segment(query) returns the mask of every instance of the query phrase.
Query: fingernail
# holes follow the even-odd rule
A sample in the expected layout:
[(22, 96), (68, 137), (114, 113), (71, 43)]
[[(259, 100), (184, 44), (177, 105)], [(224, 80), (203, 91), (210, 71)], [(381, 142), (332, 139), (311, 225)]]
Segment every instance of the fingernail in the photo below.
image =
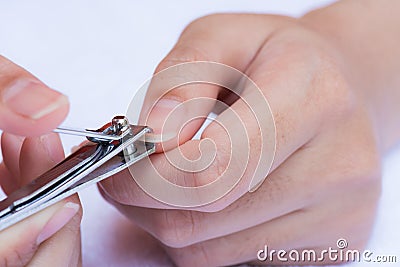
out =
[[(161, 132), (166, 133), (172, 133), (178, 131), (181, 125), (181, 121), (182, 107), (177, 107), (183, 103), (173, 99), (160, 99), (153, 108), (150, 113), (148, 121), (148, 125), (153, 128), (155, 134), (160, 134)], [(179, 111), (175, 111), (171, 114), (172, 111), (177, 108), (179, 108)]]
[(67, 202), (64, 206), (53, 215), (46, 224), (39, 235), (38, 235), (36, 243), (40, 244), (47, 239), (52, 236), (67, 224), (75, 215), (78, 211), (80, 207), (78, 204), (71, 202)]
[(170, 132), (171, 133), (167, 133), (157, 134), (149, 133), (139, 138), (139, 140), (147, 142), (156, 143), (166, 142), (171, 140), (176, 137), (176, 133)]
[(68, 103), (68, 98), (64, 95), (54, 90), (53, 90), (41, 83), (36, 81), (24, 79), (21, 79), (16, 81), (3, 91), (2, 95), (2, 99), (6, 106), (13, 112), (36, 120), (54, 111)]

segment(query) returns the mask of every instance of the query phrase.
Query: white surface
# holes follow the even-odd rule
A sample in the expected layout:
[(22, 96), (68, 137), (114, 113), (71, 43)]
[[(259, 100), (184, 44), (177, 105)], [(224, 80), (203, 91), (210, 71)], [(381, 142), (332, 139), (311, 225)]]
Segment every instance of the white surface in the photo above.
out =
[[(106, 122), (115, 114), (123, 114), (126, 109), (133, 94), (150, 75), (157, 64), (173, 45), (182, 29), (192, 20), (203, 15), (215, 12), (245, 12), (278, 13), (298, 16), (311, 8), (332, 1), (276, 1), (272, 0), (244, 1), (127, 1), (52, 1), (48, 0), (34, 1), (0, 1), (0, 53), (23, 66), (51, 86), (69, 96), (72, 110), (64, 124), (79, 127), (96, 127)], [(170, 266), (165, 256), (158, 252), (157, 243), (138, 231), (101, 198), (94, 187), (81, 193), (84, 210), (82, 230), (83, 240), (83, 266)], [(397, 226), (400, 222), (399, 206), (400, 196), (398, 192), (400, 188), (400, 147), (385, 159), (383, 195), (375, 229), (369, 248), (376, 253), (400, 255), (398, 247), (400, 232)], [(67, 151), (82, 139), (66, 137), (63, 140)]]

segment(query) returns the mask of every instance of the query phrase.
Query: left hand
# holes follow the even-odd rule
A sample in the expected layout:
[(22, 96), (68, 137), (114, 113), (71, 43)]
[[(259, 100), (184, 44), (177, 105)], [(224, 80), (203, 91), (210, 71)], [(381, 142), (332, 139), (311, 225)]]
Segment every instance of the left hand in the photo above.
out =
[[(69, 106), (68, 99), (60, 93), (50, 88), (24, 69), (0, 55), (0, 128), (3, 132), (1, 136), (1, 151), (3, 160), (0, 164), (0, 187), (8, 195), (30, 182), (38, 176), (50, 169), (64, 158), (64, 153), (59, 135), (52, 133), (48, 134), (65, 118)], [(81, 266), (80, 247), (80, 223), (82, 212), (78, 195), (75, 194), (7, 228), (0, 231), (0, 266)]]
[[(362, 248), (367, 240), (373, 223), (377, 202), (380, 192), (380, 154), (372, 115), (366, 108), (367, 103), (360, 89), (366, 88), (365, 84), (350, 82), (345, 79), (353, 74), (347, 70), (359, 68), (348, 63), (340, 50), (333, 46), (325, 36), (310, 29), (293, 19), (266, 15), (236, 15), (210, 15), (194, 22), (184, 31), (177, 44), (159, 66), (158, 71), (177, 63), (199, 60), (217, 61), (235, 67), (250, 76), (261, 89), (270, 104), (276, 124), (277, 147), (275, 160), (270, 174), (258, 190), (253, 193), (247, 192), (261, 145), (259, 129), (247, 106), (239, 100), (231, 104), (229, 109), (239, 115), (249, 134), (250, 146), (249, 164), (242, 179), (233, 190), (217, 201), (198, 207), (171, 207), (147, 196), (133, 180), (130, 174), (125, 172), (103, 182), (100, 188), (106, 198), (131, 219), (162, 242), (172, 259), (180, 266), (220, 266), (255, 261), (259, 250), (267, 244), (270, 250), (314, 249), (319, 256), (321, 251), (330, 247), (337, 250), (336, 241), (340, 238), (347, 238), (349, 249)], [(208, 169), (195, 173), (182, 171), (172, 166), (165, 156), (183, 153), (189, 159), (196, 160), (199, 155), (199, 140), (190, 140), (201, 124), (202, 120), (192, 121), (184, 126), (183, 122), (209, 113), (212, 107), (205, 105), (189, 105), (187, 112), (180, 112), (174, 120), (182, 130), (176, 140), (180, 146), (174, 147), (169, 140), (163, 152), (151, 156), (152, 165), (169, 181), (189, 186), (207, 184), (222, 173), (230, 161), (241, 165), (241, 159), (230, 155), (229, 135), (241, 126), (231, 117), (232, 113), (223, 111), (218, 117), (219, 122), (232, 131), (228, 133), (217, 123), (211, 123), (202, 134), (202, 139), (212, 139), (216, 147), (216, 158)], [(159, 133), (167, 114), (181, 102), (199, 98), (216, 99), (222, 95), (220, 89), (209, 85), (185, 85), (166, 94), (161, 106), (157, 106), (150, 114), (148, 123)], [(135, 173), (150, 180), (158, 178), (148, 175), (153, 166), (142, 163), (133, 167)], [(272, 133), (270, 124), (260, 125), (265, 134)], [(271, 261), (256, 263), (291, 264), (275, 258)], [(340, 263), (327, 257), (317, 264)], [(145, 105), (150, 105), (149, 100), (155, 89), (150, 87)], [(258, 103), (250, 108), (257, 109), (264, 104), (261, 97)], [(300, 261), (295, 264), (315, 264), (315, 262)], [(245, 89), (242, 94), (253, 94)]]

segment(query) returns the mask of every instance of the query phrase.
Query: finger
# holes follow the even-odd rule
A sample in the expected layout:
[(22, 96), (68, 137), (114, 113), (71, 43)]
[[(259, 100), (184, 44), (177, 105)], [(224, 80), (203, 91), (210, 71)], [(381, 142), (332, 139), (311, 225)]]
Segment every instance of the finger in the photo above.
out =
[[(238, 112), (233, 109), (228, 109), (218, 118), (223, 117), (222, 123), (215, 123), (216, 127), (206, 129), (202, 136), (202, 140), (191, 140), (174, 149), (162, 154), (157, 154), (151, 157), (151, 161), (145, 159), (135, 164), (130, 170), (135, 180), (128, 174), (116, 176), (103, 182), (102, 184), (104, 191), (117, 201), (126, 204), (139, 205), (149, 207), (160, 207), (159, 199), (168, 205), (204, 210), (208, 209), (219, 210), (229, 205), (228, 201), (223, 200), (216, 204), (214, 201), (221, 198), (235, 186), (242, 176), (246, 177), (246, 172), (251, 172), (257, 163), (250, 157), (249, 144), (246, 129), (242, 122), (243, 118), (237, 118)], [(186, 187), (191, 187), (195, 190), (199, 189), (207, 192), (201, 193), (197, 192), (192, 194), (179, 190), (182, 185)], [(244, 187), (245, 183), (241, 182), (240, 190), (235, 192), (235, 199), (248, 190), (248, 185)], [(140, 198), (143, 194), (141, 189), (135, 185), (135, 181), (151, 196)], [(218, 187), (203, 187), (218, 179)], [(163, 184), (145, 184), (149, 177), (153, 177), (153, 183), (160, 182)], [(162, 182), (166, 180), (178, 186), (174, 188)], [(261, 142), (257, 139), (257, 143), (253, 142), (251, 148), (258, 150), (257, 145)], [(247, 116), (252, 117), (249, 107), (245, 105), (246, 112), (250, 112)], [(150, 188), (143, 188), (143, 181), (145, 186), (150, 185)], [(193, 197), (200, 197), (200, 199), (187, 199)], [(173, 199), (164, 199), (163, 197), (172, 197)], [(177, 190), (180, 192), (173, 192), (168, 190)], [(261, 135), (253, 134), (256, 138)], [(213, 202), (208, 206), (204, 205)]]
[[(197, 131), (214, 106), (212, 101), (200, 105), (195, 103), (183, 106), (181, 112), (176, 112), (169, 125), (163, 125), (172, 110), (186, 101), (202, 97), (216, 99), (221, 90), (219, 86), (202, 83), (187, 85), (187, 82), (194, 82), (188, 77), (201, 77), (198, 70), (182, 67), (168, 68), (181, 63), (197, 61), (209, 61), (218, 62), (232, 67), (244, 72), (259, 49), (277, 25), (284, 23), (278, 19), (267, 19), (263, 16), (253, 15), (225, 15), (212, 15), (196, 20), (185, 29), (174, 47), (166, 57), (161, 61), (156, 70), (148, 91), (147, 91), (140, 118), (141, 122), (152, 127), (156, 134), (165, 134), (167, 140), (174, 139), (173, 142), (165, 142), (162, 147), (158, 146), (158, 151), (167, 150), (190, 139)], [(236, 29), (234, 31), (226, 31), (227, 27)], [(183, 85), (178, 88), (169, 90), (178, 85)], [(229, 77), (219, 77), (223, 79), (229, 80)], [(198, 120), (191, 120), (198, 117)]]
[(20, 175), (21, 185), (24, 185), (28, 183), (33, 179), (42, 174), (49, 169), (54, 166), (61, 161), (64, 157), (64, 153), (59, 135), (55, 133), (48, 133), (50, 134), (43, 135), (39, 137), (29, 137), (25, 139), (21, 149), (21, 154), (19, 163), (20, 167)]
[(67, 97), (56, 91), (51, 89), (31, 74), (19, 66), (13, 63), (0, 55), (0, 96), (2, 101), (0, 101), (0, 129), (17, 135), (26, 136), (38, 135), (48, 131), (56, 127), (65, 117), (68, 111), (69, 106)]
[[(355, 233), (360, 232), (359, 225), (354, 223), (351, 219), (354, 215), (354, 209), (349, 207), (345, 207), (345, 200), (339, 210), (335, 199), (330, 198), (322, 205), (318, 206), (296, 211), (245, 230), (228, 235), (221, 238), (217, 238), (194, 244), (190, 246), (182, 248), (177, 248), (165, 247), (167, 252), (178, 266), (187, 266), (189, 262), (194, 263), (190, 266), (224, 266), (237, 264), (257, 260), (257, 252), (267, 246), (271, 250), (279, 251), (280, 250), (300, 250), (305, 247), (315, 247), (327, 249), (329, 245), (335, 249), (336, 241), (345, 236), (351, 246), (348, 249), (360, 249), (366, 240), (361, 240), (353, 237)], [(368, 221), (368, 227), (372, 227), (371, 218), (368, 209), (357, 210), (357, 216)], [(272, 264), (288, 264), (280, 262), (275, 259)], [(332, 215), (341, 220), (332, 220)], [(360, 227), (365, 231), (364, 224)], [(267, 261), (263, 263), (271, 263)]]
[[(347, 151), (348, 145), (341, 142), (324, 145), (326, 151), (322, 152), (319, 145), (318, 150), (313, 147), (306, 149), (301, 149), (291, 156), (273, 172), (269, 176), (256, 192), (246, 194), (221, 211), (217, 212), (203, 212), (187, 210), (146, 209), (139, 207), (124, 205), (108, 200), (124, 214), (147, 231), (151, 233), (165, 244), (174, 247), (182, 247), (203, 241), (231, 234), (304, 208), (313, 203), (317, 203), (328, 195), (323, 189), (328, 183), (331, 188), (349, 188), (344, 179), (337, 179), (339, 169), (347, 169), (349, 159), (345, 157), (335, 161), (330, 160), (332, 153), (339, 153)], [(323, 162), (324, 169), (320, 170)], [(315, 155), (320, 154), (316, 160)], [(347, 191), (342, 189), (341, 193)], [(354, 196), (352, 192), (347, 193)]]
[(79, 210), (80, 206), (72, 202), (62, 201), (34, 215), (29, 217), (22, 221), (0, 232), (0, 258), (2, 261), (0, 265), (17, 266), (25, 266), (31, 259), (41, 243), (53, 235), (65, 226), (75, 215)]
[[(260, 207), (258, 211), (252, 210), (254, 216), (263, 211), (267, 214), (276, 210), (274, 206), (269, 206), (269, 201), (279, 207), (281, 201), (285, 205), (285, 198), (291, 199), (291, 194), (296, 195), (291, 201), (301, 202), (306, 205), (298, 211), (293, 212), (289, 215), (299, 213), (299, 217), (291, 222), (286, 215), (266, 222), (264, 226), (258, 226), (242, 231), (243, 235), (237, 239), (229, 238), (241, 232), (213, 239), (190, 246), (191, 250), (175, 250), (181, 255), (199, 251), (199, 258), (205, 259), (218, 259), (222, 261), (210, 265), (222, 265), (231, 264), (218, 255), (226, 255), (239, 248), (232, 245), (232, 251), (222, 251), (227, 247), (222, 244), (236, 244), (245, 251), (248, 249), (247, 257), (252, 258), (257, 250), (252, 244), (256, 244), (260, 247), (267, 245), (273, 249), (287, 249), (300, 248), (305, 246), (314, 247), (322, 247), (333, 242), (342, 237), (346, 237), (353, 248), (365, 244), (366, 240), (360, 233), (369, 232), (373, 226), (373, 221), (376, 205), (376, 201), (379, 196), (379, 186), (374, 178), (375, 172), (368, 171), (372, 162), (356, 157), (361, 151), (347, 152), (350, 145), (363, 150), (373, 136), (355, 140), (351, 138), (346, 142), (338, 140), (328, 134), (319, 136), (310, 146), (301, 150), (292, 156), (282, 165), (277, 169), (259, 190), (251, 194), (256, 201), (250, 200), (251, 205), (258, 205), (257, 193), (262, 193), (270, 198), (264, 200), (264, 207)], [(196, 221), (186, 228), (182, 225), (189, 222), (189, 218), (182, 220), (183, 215), (172, 222), (178, 225), (177, 231), (180, 235), (183, 231), (191, 229), (193, 236), (197, 232), (208, 231), (206, 226), (212, 226), (223, 232), (223, 226), (228, 227), (233, 224), (239, 225), (242, 217), (246, 222), (252, 216), (239, 208), (243, 203), (231, 211), (232, 215), (220, 211), (222, 217), (217, 220), (201, 222)], [(354, 123), (336, 129), (334, 136), (340, 136), (342, 132), (347, 132), (349, 127), (354, 127), (354, 132), (361, 131)], [(247, 261), (244, 253), (237, 258), (237, 263)], [(339, 159), (332, 161), (332, 155), (344, 155)], [(249, 240), (248, 247), (238, 240)], [(360, 180), (364, 181), (363, 186), (359, 185)], [(361, 208), (354, 210), (354, 205)], [(175, 217), (169, 216), (170, 222)], [(173, 226), (171, 223), (164, 228)], [(346, 205), (351, 201), (353, 205)], [(209, 246), (214, 242), (216, 246)], [(287, 178), (289, 183), (284, 183)], [(327, 186), (331, 189), (327, 192)], [(258, 237), (258, 243), (254, 240)], [(197, 218), (193, 216), (190, 220)], [(319, 235), (320, 230), (323, 235)], [(305, 194), (300, 193), (304, 190)]]
[[(268, 173), (268, 166), (272, 162), (274, 151), (274, 127), (272, 117), (268, 115), (267, 103), (259, 103), (260, 98), (253, 98), (254, 105), (250, 105), (245, 101), (241, 99), (221, 114), (205, 129), (200, 140), (189, 140), (177, 148), (151, 157), (151, 162), (144, 160), (134, 165), (130, 170), (136, 182), (153, 198), (139, 199), (132, 177), (127, 175), (125, 178), (108, 180), (103, 183), (105, 191), (114, 199), (124, 204), (143, 205), (150, 207), (159, 207), (157, 200), (173, 206), (188, 207), (198, 210), (221, 210), (248, 191), (249, 185), (252, 181), (256, 170), (261, 160), (264, 173), (258, 175), (262, 180)], [(267, 109), (263, 114), (261, 123), (254, 117), (252, 106), (261, 105), (261, 110)], [(264, 126), (263, 132), (266, 140), (261, 140), (260, 124)], [(149, 184), (145, 177), (154, 177), (152, 180), (153, 184)], [(265, 160), (260, 158), (261, 152), (268, 156)], [(171, 182), (172, 186), (164, 182), (165, 180)], [(188, 190), (179, 187), (192, 187)], [(190, 189), (193, 193), (189, 193)]]
[(3, 158), (4, 163), (4, 167), (8, 170), (10, 175), (2, 179), (2, 186), (5, 192), (8, 194), (15, 190), (16, 188), (20, 186), (20, 181), (18, 180), (20, 176), (19, 161), (19, 157), (22, 145), (24, 138), (19, 136), (3, 132), (1, 138), (1, 147)]
[[(192, 266), (227, 266), (255, 260), (257, 251), (267, 243), (272, 249), (282, 249), (288, 247), (293, 248), (297, 247), (297, 243), (302, 236), (304, 229), (301, 229), (307, 221), (307, 216), (300, 216), (301, 212), (296, 212), (281, 217), (270, 222), (259, 225), (249, 229), (226, 236), (202, 242), (183, 248), (164, 247), (177, 266), (187, 266), (188, 262), (192, 262)], [(287, 229), (291, 229), (290, 233), (287, 232)]]
[[(0, 240), (7, 240), (7, 242), (0, 242), (0, 258), (10, 265), (25, 265), (30, 261), (40, 244), (52, 236), (65, 226), (78, 212), (80, 207), (77, 197), (64, 200), (4, 230), (0, 232)], [(57, 135), (53, 133), (42, 137), (38, 137), (26, 138), (21, 148), (20, 167), (21, 180), (23, 184), (27, 183), (40, 174), (54, 166), (54, 164), (63, 158), (63, 154), (61, 144)]]
[[(38, 266), (78, 266), (81, 258), (81, 248), (80, 225), (82, 213), (78, 212), (65, 226), (48, 239), (42, 243), (40, 245), (29, 264), (27, 265), (31, 267)], [(79, 202), (77, 194), (70, 199), (75, 203)]]
[[(303, 208), (319, 199), (318, 182), (304, 188), (304, 184), (308, 180), (320, 174), (315, 165), (313, 169), (307, 164), (314, 155), (304, 151), (295, 154), (276, 170), (270, 176), (256, 192), (246, 194), (221, 211), (215, 212), (206, 212), (187, 210), (151, 209), (120, 204), (109, 200), (117, 209), (165, 244), (172, 247), (184, 247), (207, 240), (224, 236), (243, 230)], [(318, 176), (316, 181), (323, 182)]]
[[(347, 152), (350, 146), (359, 147), (364, 149), (373, 137), (364, 135), (366, 139), (350, 140), (346, 142), (326, 136), (315, 139), (306, 148), (300, 149), (290, 157), (274, 171), (256, 192), (245, 195), (221, 211), (208, 213), (185, 210), (175, 210), (145, 209), (138, 207), (124, 205), (108, 200), (127, 216), (167, 245), (174, 247), (183, 247), (206, 240), (224, 236), (262, 223), (303, 208), (313, 203), (317, 203), (330, 195), (334, 199), (346, 199), (341, 196), (335, 196), (333, 188), (341, 188), (340, 193), (356, 199), (356, 193), (352, 192), (353, 188), (348, 181), (355, 182), (361, 178), (365, 181), (369, 176), (368, 172), (359, 167), (364, 165), (368, 170), (372, 164), (358, 157), (355, 159), (353, 155), (366, 152), (358, 151)], [(349, 126), (335, 127), (335, 136), (339, 136), (350, 130), (355, 133), (360, 130), (357, 124), (353, 130)], [(368, 187), (364, 190), (359, 190), (360, 194), (367, 194), (373, 198), (377, 196), (377, 192), (367, 191)], [(344, 155), (333, 161), (331, 155)], [(333, 190), (326, 192), (327, 185)], [(374, 190), (379, 190), (378, 186), (373, 186)], [(353, 169), (352, 174), (347, 171)], [(333, 202), (340, 206), (337, 201)]]
[(7, 195), (16, 190), (17, 188), (18, 190), (18, 186), (15, 182), (17, 178), (13, 177), (12, 175), (5, 165), (4, 162), (1, 162), (0, 165), (0, 184), (1, 188), (6, 195)]

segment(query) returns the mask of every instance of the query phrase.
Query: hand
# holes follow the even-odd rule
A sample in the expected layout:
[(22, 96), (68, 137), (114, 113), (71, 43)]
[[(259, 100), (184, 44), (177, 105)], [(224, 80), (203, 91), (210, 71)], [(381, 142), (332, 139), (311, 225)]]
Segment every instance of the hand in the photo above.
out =
[[(231, 153), (229, 135), (220, 124), (230, 129), (246, 127), (250, 142), (249, 164), (240, 182), (226, 195), (214, 202), (198, 207), (176, 207), (156, 200), (142, 191), (127, 171), (101, 183), (100, 190), (104, 196), (128, 217), (165, 244), (165, 249), (178, 266), (218, 266), (249, 262), (260, 264), (307, 264), (311, 262), (283, 262), (276, 259), (258, 262), (256, 253), (266, 245), (272, 250), (314, 249), (317, 255), (330, 247), (337, 250), (336, 241), (344, 237), (348, 243), (347, 249), (361, 249), (366, 244), (373, 224), (380, 191), (380, 153), (384, 150), (375, 112), (369, 104), (373, 102), (368, 96), (367, 90), (376, 90), (375, 83), (366, 84), (355, 78), (362, 67), (347, 59), (347, 53), (321, 31), (308, 26), (313, 23), (275, 15), (209, 15), (193, 22), (185, 29), (176, 45), (156, 69), (156, 73), (176, 64), (194, 61), (216, 61), (233, 67), (247, 74), (258, 86), (269, 103), (275, 120), (276, 134), (276, 153), (274, 162), (267, 178), (255, 192), (249, 193), (248, 188), (256, 168), (252, 160), (258, 157), (261, 142), (260, 133), (271, 133), (272, 125), (265, 124), (258, 127), (250, 109), (239, 99), (230, 103), (229, 108), (218, 115), (218, 123), (212, 123), (203, 131), (201, 139), (212, 139), (216, 147), (216, 158), (205, 171), (191, 173), (172, 166), (167, 158), (182, 154), (192, 161), (212, 151), (203, 148), (199, 156), (199, 140), (190, 140), (204, 120), (190, 120), (199, 116), (204, 116), (213, 110), (213, 105), (191, 105), (189, 100), (202, 98), (225, 99), (230, 97), (220, 87), (208, 85), (186, 85), (168, 92), (150, 112), (147, 122), (142, 112), (142, 121), (153, 127), (156, 133), (169, 133), (173, 129), (180, 129), (172, 138), (157, 147), (159, 153), (151, 156), (151, 163), (142, 163), (133, 167), (132, 174), (151, 180), (160, 179), (150, 175), (155, 168), (163, 178), (180, 185), (193, 186), (205, 185), (215, 180), (226, 168), (230, 161), (241, 163), (241, 159)], [(144, 113), (155, 103), (153, 96), (160, 94), (154, 86), (150, 86), (144, 105)], [(171, 111), (186, 101), (185, 112), (176, 113), (170, 120)], [(242, 123), (233, 123), (232, 109), (241, 119)], [(326, 257), (318, 264), (339, 263)], [(244, 88), (241, 97), (253, 94)], [(167, 120), (169, 124), (165, 132), (163, 125)], [(261, 98), (258, 105), (266, 105)]]
[[(4, 192), (9, 194), (49, 169), (64, 158), (64, 153), (58, 135), (53, 133), (38, 137), (39, 134), (44, 134), (57, 126), (68, 112), (68, 101), (65, 96), (49, 88), (26, 71), (4, 58), (0, 56), (0, 91), (2, 99), (0, 106), (0, 127), (4, 131), (1, 138), (1, 145), (3, 160), (0, 166), (0, 184)], [(79, 228), (81, 216), (80, 203), (77, 194), (52, 206), (0, 232), (0, 266), (77, 266), (80, 261), (80, 233)]]

